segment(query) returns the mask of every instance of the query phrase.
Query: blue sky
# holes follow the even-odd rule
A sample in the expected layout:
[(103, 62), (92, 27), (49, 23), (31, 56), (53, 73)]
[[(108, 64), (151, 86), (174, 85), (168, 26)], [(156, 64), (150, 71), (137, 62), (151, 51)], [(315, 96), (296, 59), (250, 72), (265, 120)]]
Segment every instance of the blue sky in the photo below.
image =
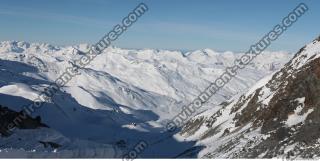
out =
[[(115, 42), (114, 45), (125, 48), (149, 48), (190, 50), (208, 48), (220, 51), (230, 50), (233, 51), (246, 51), (252, 43), (253, 44), (273, 28), (274, 25), (280, 23), (281, 19), (296, 7), (302, 1), (290, 0), (274, 1), (232, 0), (148, 0), (143, 1), (129, 0), (16, 0), (0, 0), (0, 18), (1, 22), (0, 41), (7, 40), (15, 40), (33, 42), (44, 42), (59, 45), (70, 45), (82, 43), (94, 43), (117, 24), (134, 8), (142, 1), (149, 6), (149, 11), (144, 15)], [(308, 5), (309, 11), (304, 15), (287, 31), (277, 41), (272, 44), (268, 50), (285, 50), (294, 52), (320, 34), (319, 29), (320, 24), (319, 20), (320, 14), (320, 1), (314, 0), (304, 1)]]

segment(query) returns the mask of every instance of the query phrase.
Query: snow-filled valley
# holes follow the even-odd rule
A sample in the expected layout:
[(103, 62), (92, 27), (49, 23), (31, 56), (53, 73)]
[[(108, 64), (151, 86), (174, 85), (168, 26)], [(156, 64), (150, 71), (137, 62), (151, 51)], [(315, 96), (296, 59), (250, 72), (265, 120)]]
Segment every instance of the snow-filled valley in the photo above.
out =
[[(34, 129), (15, 129), (12, 135), (5, 137), (0, 137), (0, 157), (8, 157), (17, 155), (31, 157), (120, 157), (128, 151), (140, 140), (144, 140), (150, 143), (148, 148), (139, 157), (174, 157), (195, 144), (193, 141), (170, 137), (163, 141), (166, 135), (166, 123), (182, 110), (182, 106), (187, 104), (203, 91), (206, 87), (223, 73), (226, 67), (232, 66), (235, 59), (244, 53), (220, 52), (208, 49), (186, 52), (149, 49), (124, 49), (113, 47), (109, 47), (86, 67), (79, 70), (80, 74), (75, 77), (53, 97), (51, 101), (47, 102), (32, 114), (33, 119), (40, 115), (41, 122), (47, 126)], [(79, 58), (88, 51), (90, 46), (86, 44), (74, 46), (55, 46), (46, 44), (11, 41), (0, 42), (0, 105), (17, 112), (21, 111), (23, 107), (31, 103), (44, 89), (54, 82), (67, 67), (72, 67)], [(239, 73), (205, 105), (197, 111), (200, 117), (202, 112), (208, 113), (218, 111), (221, 104), (238, 97), (253, 86), (256, 82), (280, 69), (292, 58), (292, 54), (285, 52), (264, 52)], [(59, 148), (51, 146), (59, 144)], [(169, 146), (173, 148), (164, 148)]]

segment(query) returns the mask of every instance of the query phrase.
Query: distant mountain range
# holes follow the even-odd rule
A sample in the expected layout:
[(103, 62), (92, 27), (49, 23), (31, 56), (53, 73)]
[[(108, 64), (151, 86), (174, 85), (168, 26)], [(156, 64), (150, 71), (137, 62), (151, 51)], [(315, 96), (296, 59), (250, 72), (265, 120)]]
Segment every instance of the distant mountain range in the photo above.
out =
[[(81, 74), (75, 77), (53, 97), (51, 101), (47, 102), (28, 117), (30, 121), (23, 126), (19, 126), (9, 135), (2, 130), (0, 140), (0, 157), (120, 157), (129, 150), (140, 140), (152, 141), (152, 145), (139, 157), (163, 157), (167, 158), (176, 157), (273, 157), (289, 153), (298, 154), (294, 150), (300, 143), (307, 147), (313, 140), (316, 131), (310, 133), (310, 139), (304, 140), (305, 144), (297, 138), (314, 124), (302, 124), (307, 120), (316, 121), (316, 102), (317, 77), (313, 75), (315, 70), (319, 43), (315, 40), (295, 55), (285, 52), (264, 52), (260, 55), (212, 98), (207, 104), (197, 111), (197, 116), (191, 120), (183, 127), (182, 131), (170, 139), (157, 141), (165, 135), (165, 124), (182, 110), (182, 106), (188, 103), (192, 100), (224, 71), (226, 67), (232, 66), (235, 59), (239, 57), (244, 53), (218, 52), (210, 49), (198, 50), (190, 52), (145, 49), (139, 50), (122, 49), (114, 47), (108, 48), (86, 67), (79, 70)], [(89, 50), (90, 45), (84, 44), (74, 46), (62, 47), (42, 44), (13, 41), (0, 42), (0, 109), (4, 112), (0, 119), (3, 128), (15, 118), (11, 118), (21, 111), (23, 106), (28, 105), (68, 67), (72, 67), (79, 58)], [(304, 82), (299, 91), (295, 93), (293, 88)], [(304, 157), (311, 153), (300, 153)], [(257, 152), (252, 152), (251, 145)]]

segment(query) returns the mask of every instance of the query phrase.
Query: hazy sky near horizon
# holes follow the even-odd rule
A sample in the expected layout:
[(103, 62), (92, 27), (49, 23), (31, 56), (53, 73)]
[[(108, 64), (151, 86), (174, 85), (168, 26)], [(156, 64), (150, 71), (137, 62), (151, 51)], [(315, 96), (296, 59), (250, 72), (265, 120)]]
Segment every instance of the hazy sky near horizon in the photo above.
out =
[[(149, 48), (190, 50), (208, 48), (218, 50), (245, 51), (273, 28), (277, 24), (302, 1), (292, 0), (285, 0), (279, 1), (275, 0), (265, 1), (241, 0), (243, 1), (227, 0), (148, 0), (141, 1), (133, 0), (19, 0), (0, 0), (0, 18), (1, 22), (0, 41), (9, 40), (15, 40), (33, 42), (44, 42), (59, 45), (70, 45), (82, 43), (89, 43), (93, 44), (99, 40), (117, 24), (142, 1), (148, 5), (149, 10), (113, 44), (117, 46), (125, 48)], [(309, 11), (304, 15), (276, 41), (270, 46), (268, 50), (285, 50), (294, 52), (307, 43), (319, 35), (320, 1), (314, 0), (303, 1), (309, 6)]]

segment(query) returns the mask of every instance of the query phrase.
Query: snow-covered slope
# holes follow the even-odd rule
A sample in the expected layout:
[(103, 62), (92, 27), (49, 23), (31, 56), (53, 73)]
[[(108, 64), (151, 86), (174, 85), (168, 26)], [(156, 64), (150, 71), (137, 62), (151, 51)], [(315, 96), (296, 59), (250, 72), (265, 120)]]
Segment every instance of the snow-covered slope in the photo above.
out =
[[(180, 134), (179, 138), (186, 138), (190, 140), (199, 140), (197, 145), (207, 146), (198, 155), (198, 157), (209, 158), (283, 158), (317, 158), (320, 145), (319, 132), (320, 74), (320, 37), (304, 47), (280, 70), (261, 80), (244, 94), (230, 101), (228, 105), (213, 108), (198, 115), (188, 122)], [(180, 156), (188, 156), (191, 152), (187, 151)]]
[[(164, 129), (163, 123), (170, 119), (180, 111), (182, 106), (194, 98), (222, 73), (226, 67), (232, 65), (234, 59), (241, 55), (240, 53), (225, 52), (221, 53), (208, 49), (184, 53), (176, 51), (144, 49), (140, 50), (132, 50), (109, 47), (88, 66), (80, 70), (81, 74), (75, 77), (62, 89), (55, 96), (51, 102), (46, 102), (42, 108), (36, 110), (32, 117), (40, 116), (43, 122), (56, 132), (69, 139), (77, 139), (94, 142), (100, 147), (116, 144), (119, 140), (125, 140), (128, 147), (141, 139), (149, 140), (159, 137), (160, 133)], [(7, 41), (0, 43), (0, 105), (7, 106), (16, 111), (20, 111), (23, 105), (27, 105), (40, 94), (44, 88), (48, 86), (68, 67), (72, 67), (76, 61), (89, 49), (89, 45), (84, 44), (71, 47), (59, 47), (46, 44), (32, 44), (25, 42)], [(205, 106), (200, 111), (207, 109), (231, 98), (252, 86), (256, 81), (280, 68), (292, 56), (284, 52), (266, 52), (257, 58), (257, 63), (253, 63), (243, 70)], [(0, 141), (10, 147), (10, 143)], [(30, 144), (37, 141), (31, 139)]]

